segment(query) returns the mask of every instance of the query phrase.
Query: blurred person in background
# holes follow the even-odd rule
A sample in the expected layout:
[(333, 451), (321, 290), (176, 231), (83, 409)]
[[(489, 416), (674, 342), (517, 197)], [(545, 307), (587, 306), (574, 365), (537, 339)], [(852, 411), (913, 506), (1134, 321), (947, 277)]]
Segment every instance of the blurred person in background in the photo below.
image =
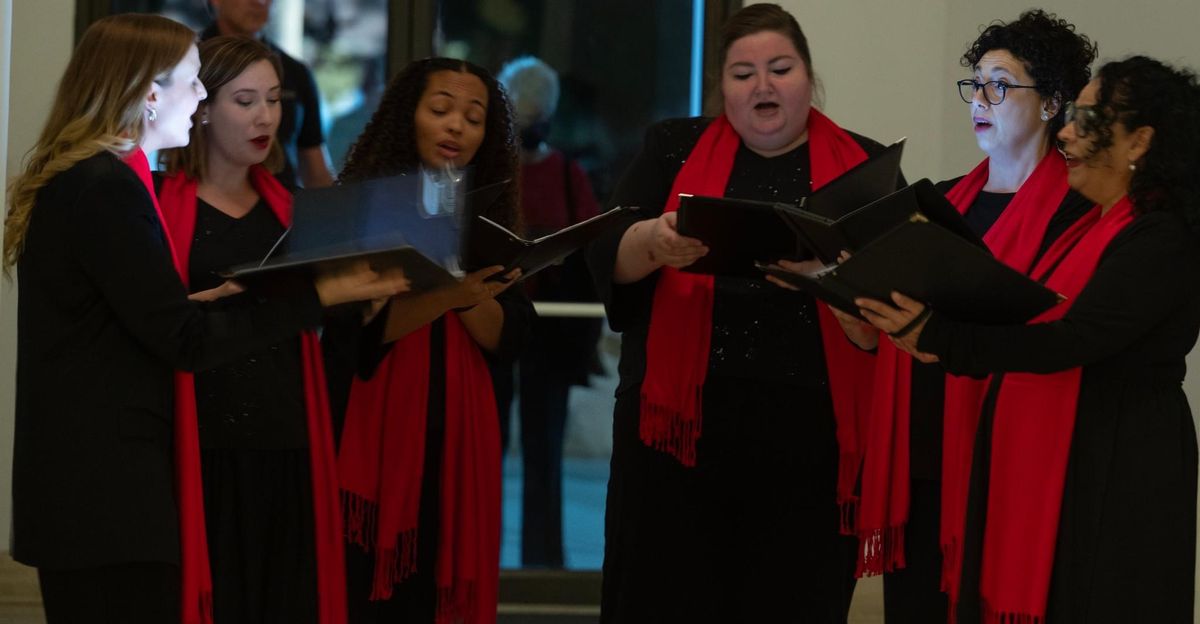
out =
[[(510, 363), (495, 367), (493, 373), (501, 425), (502, 448), (507, 450), (514, 385), (518, 391), (523, 478), (522, 501), (522, 566), (563, 568), (562, 509), (562, 470), (564, 438), (571, 385), (586, 385), (600, 332), (600, 319), (538, 317), (534, 322), (530, 344), (514, 368)], [(557, 72), (538, 58), (526, 56), (508, 62), (497, 77), (509, 94), (520, 141), (521, 177), (521, 222), (531, 238), (548, 234), (598, 214), (598, 205), (583, 167), (547, 143), (560, 92)], [(562, 265), (541, 271), (524, 282), (527, 295), (534, 301), (595, 301), (595, 293), (581, 252), (568, 257)]]

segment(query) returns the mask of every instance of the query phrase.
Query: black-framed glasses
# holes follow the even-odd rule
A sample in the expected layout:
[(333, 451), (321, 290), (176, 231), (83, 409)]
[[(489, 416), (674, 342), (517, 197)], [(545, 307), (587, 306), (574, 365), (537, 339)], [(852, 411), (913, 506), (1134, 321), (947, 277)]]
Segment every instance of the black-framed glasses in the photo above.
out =
[(1097, 132), (1106, 123), (1100, 110), (1093, 106), (1083, 105), (1077, 105), (1073, 102), (1068, 102), (1065, 107), (1064, 118), (1066, 124), (1074, 124), (1075, 134), (1077, 138), (1084, 138)]
[(976, 91), (983, 89), (986, 101), (993, 105), (998, 105), (1003, 102), (1009, 89), (1036, 89), (1036, 86), (1017, 85), (996, 81), (990, 81), (981, 83), (973, 79), (964, 79), (957, 82), (961, 99), (968, 104), (972, 102)]

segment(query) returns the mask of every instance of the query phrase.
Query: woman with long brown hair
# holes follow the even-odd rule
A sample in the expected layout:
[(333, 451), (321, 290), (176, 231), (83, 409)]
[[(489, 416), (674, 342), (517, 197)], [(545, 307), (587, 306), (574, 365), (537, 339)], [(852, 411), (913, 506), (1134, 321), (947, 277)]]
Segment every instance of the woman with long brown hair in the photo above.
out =
[[(269, 622), (339, 624), (345, 621), (345, 578), (332, 429), (319, 338), (309, 330), (220, 366), (195, 374), (193, 386), (201, 452), (205, 518), (214, 587), (213, 606), (216, 623)], [(160, 202), (191, 292), (195, 294), (223, 288), (219, 272), (226, 267), (256, 261), (266, 256), (291, 222), (292, 196), (272, 174), (281, 170), (283, 153), (274, 136), (280, 121), (281, 81), (278, 57), (257, 40), (231, 36), (208, 39), (200, 44), (201, 80), (209, 96), (197, 109), (188, 146), (161, 152), (168, 173), (158, 184)], [(229, 295), (212, 305), (226, 307), (244, 305), (250, 293)]]

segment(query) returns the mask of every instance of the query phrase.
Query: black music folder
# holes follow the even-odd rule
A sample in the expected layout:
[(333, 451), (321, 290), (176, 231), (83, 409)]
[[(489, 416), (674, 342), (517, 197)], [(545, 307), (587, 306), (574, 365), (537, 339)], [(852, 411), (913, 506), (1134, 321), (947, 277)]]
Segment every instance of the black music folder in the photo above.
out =
[(901, 139), (814, 192), (797, 206), (781, 203), (681, 194), (677, 220), (677, 231), (682, 235), (701, 240), (710, 248), (708, 254), (682, 270), (687, 272), (755, 278), (762, 274), (755, 268), (756, 263), (769, 263), (781, 259), (793, 259), (815, 255), (826, 261), (823, 251), (830, 246), (806, 236), (793, 222), (797, 219), (809, 219), (822, 224), (833, 222), (896, 190), (900, 174), (900, 163), (905, 139)]
[[(759, 269), (781, 279), (845, 312), (862, 317), (853, 299), (864, 296), (891, 304), (891, 291), (897, 291), (925, 303), (938, 312), (956, 320), (990, 324), (1022, 324), (1061, 301), (1057, 293), (997, 260), (949, 202), (925, 179), (875, 203), (872, 227), (884, 229), (876, 238), (857, 245), (851, 257), (841, 264), (831, 264), (809, 275), (796, 274), (763, 264)], [(897, 217), (889, 225), (884, 217)]]
[(317, 264), (365, 257), (377, 270), (398, 266), (403, 269), (415, 292), (455, 283), (460, 272), (460, 214), (467, 205), (473, 210), (489, 204), (496, 199), (508, 181), (492, 184), (461, 195), (456, 191), (439, 194), (434, 202), (426, 201), (423, 177), (418, 172), (319, 189), (303, 189), (295, 194), (292, 226), (262, 261), (231, 267), (223, 276), (252, 284), (277, 271), (292, 270), (310, 270)]
[(522, 280), (549, 266), (560, 262), (568, 255), (585, 245), (615, 224), (619, 216), (637, 208), (619, 206), (548, 235), (531, 240), (524, 239), (501, 225), (483, 216), (478, 216), (472, 220), (471, 231), (468, 237), (473, 268), (481, 268), (485, 266), (503, 265), (506, 269), (496, 277), (498, 279), (515, 269), (522, 269)]

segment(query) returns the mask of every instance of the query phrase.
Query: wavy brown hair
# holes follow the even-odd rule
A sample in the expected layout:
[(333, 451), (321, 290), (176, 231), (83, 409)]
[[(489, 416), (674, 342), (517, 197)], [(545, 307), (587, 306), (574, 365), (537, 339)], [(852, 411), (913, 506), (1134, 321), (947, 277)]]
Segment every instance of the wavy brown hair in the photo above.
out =
[(496, 79), (484, 69), (467, 61), (444, 58), (428, 58), (410, 63), (389, 84), (374, 115), (350, 150), (338, 179), (342, 183), (405, 173), (417, 169), (421, 164), (416, 145), (415, 114), (431, 74), (441, 71), (466, 72), (480, 78), (488, 92), (484, 139), (471, 162), (473, 187), (479, 187), (505, 180), (511, 180), (500, 196), (485, 212), (484, 216), (511, 229), (517, 227), (519, 204), (519, 164), (509, 100)]
[[(278, 78), (282, 78), (282, 69), (279, 57), (267, 46), (261, 42), (250, 38), (234, 36), (218, 36), (199, 43), (199, 54), (201, 62), (199, 77), (207, 92), (207, 99), (199, 105), (193, 119), (188, 146), (161, 151), (159, 158), (160, 163), (167, 172), (174, 173), (180, 171), (192, 179), (202, 180), (207, 177), (208, 162), (207, 125), (201, 122), (211, 103), (216, 101), (221, 88), (238, 77), (250, 66), (264, 59), (271, 64)], [(266, 159), (262, 163), (272, 174), (281, 171), (284, 163), (284, 154), (277, 138), (273, 137)]]
[(137, 14), (119, 14), (99, 20), (87, 29), (75, 50), (61, 79), (46, 123), (37, 141), (28, 154), (22, 171), (9, 186), (9, 208), (5, 221), (3, 268), (6, 276), (19, 260), (38, 191), (57, 175), (84, 160), (104, 151), (123, 156), (137, 147), (143, 135), (145, 103), (153, 82), (166, 83), (173, 68), (181, 62), (195, 42), (196, 34), (182, 24), (160, 16)]

